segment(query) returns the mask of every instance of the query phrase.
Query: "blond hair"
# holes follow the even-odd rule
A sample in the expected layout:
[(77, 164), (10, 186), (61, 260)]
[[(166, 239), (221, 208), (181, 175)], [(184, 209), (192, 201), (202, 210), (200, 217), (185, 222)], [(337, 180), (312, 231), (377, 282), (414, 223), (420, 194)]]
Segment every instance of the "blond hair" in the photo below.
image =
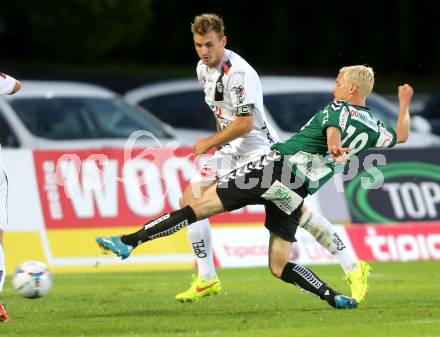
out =
[(344, 72), (344, 80), (351, 84), (356, 84), (359, 89), (359, 93), (361, 96), (366, 98), (371, 92), (373, 88), (374, 84), (374, 73), (372, 68), (362, 65), (357, 65), (353, 66), (342, 67), (338, 72)]
[(222, 18), (215, 14), (210, 13), (207, 13), (196, 16), (191, 24), (191, 30), (193, 34), (204, 35), (212, 31), (216, 33), (219, 38), (224, 36), (224, 29), (225, 27)]

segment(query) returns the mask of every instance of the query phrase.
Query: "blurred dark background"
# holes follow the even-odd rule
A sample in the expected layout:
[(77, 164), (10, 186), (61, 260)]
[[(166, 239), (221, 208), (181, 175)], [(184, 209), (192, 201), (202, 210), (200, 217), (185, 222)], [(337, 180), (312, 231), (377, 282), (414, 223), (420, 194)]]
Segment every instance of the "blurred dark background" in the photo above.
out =
[(119, 92), (123, 92), (142, 83), (174, 77), (194, 76), (197, 59), (193, 46), (190, 24), (195, 15), (205, 12), (214, 12), (222, 16), (225, 22), (229, 48), (240, 54), (261, 74), (310, 75), (335, 76), (342, 65), (367, 64), (376, 70), (376, 90), (382, 92), (394, 91), (397, 83), (406, 82), (412, 83), (418, 92), (430, 92), (440, 85), (440, 13), (434, 1), (392, 0), (388, 1), (372, 0), (360, 2), (310, 1), (288, 1), (274, 0), (262, 3), (254, 1), (237, 1), (105, 0), (16, 0), (12, 1), (0, 0), (0, 62), (2, 71), (9, 72), (18, 78), (85, 80), (105, 85)]

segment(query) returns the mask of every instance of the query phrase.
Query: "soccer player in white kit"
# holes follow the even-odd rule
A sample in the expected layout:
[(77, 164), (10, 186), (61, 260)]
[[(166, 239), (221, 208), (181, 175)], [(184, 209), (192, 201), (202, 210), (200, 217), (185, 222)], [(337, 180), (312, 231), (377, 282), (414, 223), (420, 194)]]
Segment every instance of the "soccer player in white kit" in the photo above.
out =
[[(1, 157), (0, 159), (0, 294), (3, 289), (5, 279), (6, 275), (4, 254), (3, 243), (3, 232), (5, 227), (7, 223), (7, 190), (8, 192), (7, 180), (5, 172), (1, 163)], [(0, 73), (0, 95), (12, 94), (20, 90), (21, 86), (20, 82), (12, 77), (2, 73)], [(9, 318), (6, 310), (4, 305), (0, 302), (0, 322), (8, 322)]]
[[(224, 34), (224, 25), (222, 19), (213, 13), (196, 16), (191, 26), (196, 51), (200, 59), (197, 66), (197, 75), (205, 94), (205, 101), (216, 116), (218, 132), (207, 138), (199, 138), (193, 147), (193, 155), (196, 157), (217, 148), (213, 156), (203, 164), (201, 168), (194, 176), (184, 192), (180, 205), (182, 207), (191, 203), (202, 195), (204, 191), (221, 177), (236, 168), (270, 151), (270, 147), (279, 140), (276, 133), (265, 119), (261, 84), (257, 73), (244, 59), (232, 51), (225, 49), (227, 40)], [(357, 261), (355, 256), (346, 248), (328, 220), (304, 207), (299, 225), (308, 231), (337, 258), (343, 269), (353, 294), (362, 299), (367, 289), (367, 278), (370, 268), (364, 261)], [(184, 302), (194, 302), (202, 297), (217, 294), (221, 289), (221, 284), (216, 272), (213, 259), (211, 232), (209, 220), (205, 218), (188, 227), (188, 238), (191, 245), (197, 262), (198, 272), (188, 290), (176, 295), (176, 300)]]
[[(211, 14), (204, 14), (196, 17), (192, 25), (195, 48), (200, 59), (197, 68), (197, 75), (205, 94), (205, 100), (215, 115), (217, 124), (217, 133), (207, 138), (197, 140), (193, 147), (193, 155), (196, 157), (217, 148), (213, 156), (203, 163), (200, 170), (193, 176), (190, 183), (184, 192), (181, 202), (182, 207), (197, 198), (220, 177), (228, 173), (232, 170), (270, 151), (270, 146), (279, 140), (278, 136), (265, 119), (262, 90), (258, 74), (245, 60), (232, 51), (225, 49), (226, 39), (222, 20), (218, 16)], [(208, 218), (198, 223), (188, 230), (188, 237), (197, 261), (199, 274), (189, 289), (177, 295), (176, 299), (180, 301), (195, 301), (201, 297), (218, 293), (221, 288), (220, 282), (216, 274), (212, 253), (211, 231)]]

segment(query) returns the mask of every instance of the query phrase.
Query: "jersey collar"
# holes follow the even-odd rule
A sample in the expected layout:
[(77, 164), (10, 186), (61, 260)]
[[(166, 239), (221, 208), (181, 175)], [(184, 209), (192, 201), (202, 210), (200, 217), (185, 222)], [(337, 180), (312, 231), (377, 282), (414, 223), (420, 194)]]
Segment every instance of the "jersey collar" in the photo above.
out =
[(367, 107), (365, 106), (362, 106), (351, 104), (347, 102), (350, 106), (357, 108), (355, 109), (360, 109), (365, 110), (369, 112), (371, 110)]
[(224, 54), (222, 59), (220, 63), (214, 68), (209, 68), (208, 66), (208, 70), (212, 70), (214, 69), (219, 72), (222, 72), (222, 68), (230, 58), (231, 51), (225, 48), (224, 50)]

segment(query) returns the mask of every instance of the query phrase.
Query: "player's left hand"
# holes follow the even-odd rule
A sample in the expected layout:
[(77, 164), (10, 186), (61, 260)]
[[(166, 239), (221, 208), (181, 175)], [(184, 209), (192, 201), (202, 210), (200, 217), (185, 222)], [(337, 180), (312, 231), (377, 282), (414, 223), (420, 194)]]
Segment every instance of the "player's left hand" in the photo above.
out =
[(208, 152), (211, 148), (212, 147), (208, 139), (206, 138), (197, 137), (196, 142), (193, 146), (193, 157), (195, 158), (202, 154), (204, 154)]
[(350, 161), (349, 160), (348, 154), (351, 150), (351, 148), (346, 148), (335, 146), (331, 149), (330, 153), (335, 163), (344, 164), (345, 164)]

